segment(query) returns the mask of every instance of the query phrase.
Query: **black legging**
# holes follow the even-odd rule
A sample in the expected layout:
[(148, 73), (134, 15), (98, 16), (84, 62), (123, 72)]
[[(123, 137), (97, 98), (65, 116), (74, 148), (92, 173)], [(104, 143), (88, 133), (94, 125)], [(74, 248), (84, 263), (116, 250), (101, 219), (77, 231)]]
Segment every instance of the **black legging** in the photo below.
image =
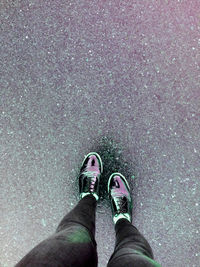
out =
[[(96, 207), (97, 203), (95, 198), (91, 194), (81, 199), (74, 209), (71, 211), (63, 218), (58, 227), (55, 234), (43, 241), (34, 248), (25, 256), (21, 260), (15, 267), (39, 267), (43, 266), (56, 267), (96, 267), (98, 263), (98, 259), (96, 247), (97, 245), (95, 239), (95, 223)], [(153, 252), (148, 242), (138, 230), (127, 219), (121, 219), (115, 224), (116, 240), (115, 249), (108, 263), (107, 267), (134, 267), (132, 266), (139, 267), (155, 267), (162, 266), (153, 260)]]

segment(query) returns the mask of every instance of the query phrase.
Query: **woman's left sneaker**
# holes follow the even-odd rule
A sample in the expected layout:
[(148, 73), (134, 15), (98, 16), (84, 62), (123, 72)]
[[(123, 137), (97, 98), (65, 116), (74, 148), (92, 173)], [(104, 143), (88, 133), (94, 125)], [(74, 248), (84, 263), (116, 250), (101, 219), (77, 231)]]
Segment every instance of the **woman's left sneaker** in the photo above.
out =
[(103, 171), (103, 164), (101, 158), (99, 154), (95, 152), (89, 152), (85, 157), (85, 158), (82, 163), (79, 176), (78, 175), (79, 183), (79, 195), (81, 200), (84, 196), (91, 194), (95, 197), (98, 202), (99, 198), (99, 187), (100, 177)]

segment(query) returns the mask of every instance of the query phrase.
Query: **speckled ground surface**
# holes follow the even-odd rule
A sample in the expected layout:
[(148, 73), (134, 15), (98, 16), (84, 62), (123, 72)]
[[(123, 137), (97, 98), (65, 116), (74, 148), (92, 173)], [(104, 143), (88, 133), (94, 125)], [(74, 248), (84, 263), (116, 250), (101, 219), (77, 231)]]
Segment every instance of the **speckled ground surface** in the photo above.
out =
[[(199, 245), (200, 241), (200, 203), (200, 33), (200, 0), (155, 0), (97, 1), (81, 0), (69, 1), (59, 0), (13, 1), (1, 0), (0, 5), (0, 149), (0, 267), (13, 266), (33, 247), (53, 233), (63, 216), (75, 206), (78, 200), (77, 174), (84, 156), (91, 151), (96, 151), (101, 155), (104, 165), (103, 181), (105, 185), (110, 173), (117, 171), (123, 173), (131, 184), (134, 201), (133, 222), (148, 240), (152, 247), (156, 261), (167, 267), (200, 267)], [(115, 236), (110, 207), (105, 194), (105, 189), (102, 184), (102, 202), (97, 206), (96, 229), (96, 239), (98, 244), (99, 266), (105, 267), (114, 248)]]

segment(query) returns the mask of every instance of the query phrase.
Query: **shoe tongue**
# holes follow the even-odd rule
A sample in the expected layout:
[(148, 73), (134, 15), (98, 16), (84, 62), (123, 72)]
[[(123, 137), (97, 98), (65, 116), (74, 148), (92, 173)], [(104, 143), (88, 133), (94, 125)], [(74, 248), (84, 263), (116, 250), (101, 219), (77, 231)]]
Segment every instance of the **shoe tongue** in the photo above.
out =
[(120, 198), (124, 196), (125, 195), (121, 192), (115, 192), (111, 194), (113, 195), (111, 196), (115, 197), (119, 197)]

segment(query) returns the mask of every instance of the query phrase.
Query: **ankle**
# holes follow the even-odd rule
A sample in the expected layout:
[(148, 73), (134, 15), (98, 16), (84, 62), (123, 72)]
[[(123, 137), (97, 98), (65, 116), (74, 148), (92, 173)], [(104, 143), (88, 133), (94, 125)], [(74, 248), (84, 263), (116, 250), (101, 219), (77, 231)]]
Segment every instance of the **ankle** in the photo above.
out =
[(91, 193), (87, 192), (89, 193), (81, 193), (80, 195), (80, 199), (81, 199), (89, 195), (94, 197), (96, 200), (97, 202), (99, 198), (97, 194), (95, 193)]
[(116, 226), (116, 223), (121, 219), (125, 219), (129, 221), (131, 224), (131, 219), (129, 214), (127, 213), (123, 213), (125, 214), (122, 213), (117, 215), (116, 214), (113, 218), (113, 221)]

